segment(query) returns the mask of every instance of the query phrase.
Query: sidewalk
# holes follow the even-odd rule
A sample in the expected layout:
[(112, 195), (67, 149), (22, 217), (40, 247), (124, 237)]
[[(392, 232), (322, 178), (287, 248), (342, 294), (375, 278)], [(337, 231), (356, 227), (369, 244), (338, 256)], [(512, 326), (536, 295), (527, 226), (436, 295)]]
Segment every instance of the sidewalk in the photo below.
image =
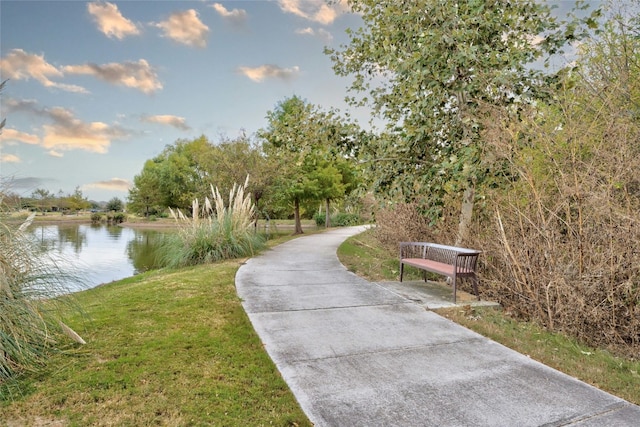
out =
[(337, 259), (336, 249), (346, 238), (365, 230), (361, 227), (349, 227), (294, 239), (250, 260), (240, 268), (236, 276), (237, 290), (247, 314), (270, 355), (310, 420), (318, 426), (640, 426), (640, 407), (618, 398), (543, 365), (454, 323), (426, 309), (429, 303), (411, 291), (404, 291), (395, 284), (370, 283), (347, 271)]

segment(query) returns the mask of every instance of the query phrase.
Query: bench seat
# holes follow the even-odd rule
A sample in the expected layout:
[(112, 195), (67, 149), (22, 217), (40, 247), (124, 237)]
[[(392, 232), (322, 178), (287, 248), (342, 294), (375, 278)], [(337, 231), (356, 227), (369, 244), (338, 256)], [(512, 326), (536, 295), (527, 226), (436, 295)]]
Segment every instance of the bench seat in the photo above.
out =
[[(431, 272), (439, 274), (450, 277), (453, 277), (455, 269), (453, 265), (431, 260), (418, 258), (406, 258), (402, 260), (405, 265), (409, 265), (417, 268), (427, 270)], [(459, 276), (462, 274), (473, 274), (473, 271), (468, 269), (458, 269), (457, 275)]]
[(458, 278), (471, 278), (473, 282), (473, 287), (475, 295), (479, 298), (477, 283), (476, 268), (477, 262), (480, 252), (475, 250), (426, 242), (402, 242), (400, 245), (400, 283), (403, 278), (404, 266), (407, 265), (425, 271), (424, 278), (426, 283), (426, 271), (446, 276), (452, 279), (453, 289), (453, 301), (456, 302), (456, 290)]

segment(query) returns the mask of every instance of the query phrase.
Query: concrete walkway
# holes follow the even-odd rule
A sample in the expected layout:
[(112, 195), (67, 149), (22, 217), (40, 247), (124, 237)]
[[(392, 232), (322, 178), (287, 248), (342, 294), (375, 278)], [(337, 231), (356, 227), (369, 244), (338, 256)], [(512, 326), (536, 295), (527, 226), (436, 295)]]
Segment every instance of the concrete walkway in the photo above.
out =
[(422, 304), (402, 296), (391, 288), (368, 282), (347, 271), (337, 258), (336, 249), (345, 239), (362, 231), (363, 227), (351, 227), (298, 238), (283, 244), (249, 261), (239, 269), (236, 278), (237, 290), (250, 319), (271, 357), (311, 421), (319, 426), (640, 426), (640, 408), (532, 360), (425, 309)]

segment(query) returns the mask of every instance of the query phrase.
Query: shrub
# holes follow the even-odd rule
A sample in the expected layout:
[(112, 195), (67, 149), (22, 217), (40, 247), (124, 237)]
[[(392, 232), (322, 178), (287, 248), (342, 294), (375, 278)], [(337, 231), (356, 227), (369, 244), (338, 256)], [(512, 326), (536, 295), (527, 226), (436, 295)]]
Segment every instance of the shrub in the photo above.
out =
[(394, 252), (398, 252), (399, 242), (406, 241), (437, 241), (432, 238), (434, 233), (427, 220), (420, 212), (416, 204), (398, 203), (397, 204), (383, 208), (376, 212), (376, 219), (375, 236), (386, 249)]
[(121, 212), (118, 212), (113, 215), (113, 223), (115, 224), (119, 224), (125, 221), (126, 220), (126, 216), (125, 214)]
[(354, 226), (362, 223), (361, 219), (357, 214), (349, 213), (338, 213), (330, 219), (333, 226)]
[(103, 215), (99, 213), (95, 212), (97, 213), (92, 213), (91, 217), (91, 221), (93, 224), (97, 224), (103, 221)]
[[(337, 227), (341, 227), (352, 226), (360, 224), (363, 222), (359, 215), (351, 213), (337, 213), (332, 215), (330, 219), (332, 226)], [(324, 213), (316, 213), (313, 218), (317, 226), (322, 227), (326, 224), (326, 217)]]
[(319, 212), (315, 214), (313, 218), (317, 226), (320, 227), (324, 226), (326, 221), (326, 215), (323, 213)]
[(253, 255), (256, 250), (262, 249), (265, 245), (265, 236), (255, 233), (253, 227), (254, 207), (249, 194), (245, 196), (246, 182), (244, 186), (234, 186), (230, 193), (228, 207), (224, 207), (224, 202), (217, 188), (212, 188), (214, 204), (206, 197), (204, 206), (201, 210), (197, 199), (193, 201), (193, 216), (190, 220), (180, 210), (170, 211), (179, 224), (178, 232), (164, 236), (160, 244), (160, 265), (174, 268), (211, 262), (227, 259)]
[(35, 371), (43, 365), (49, 353), (55, 350), (65, 335), (74, 334), (81, 343), (81, 338), (58, 320), (56, 313), (60, 304), (71, 301), (70, 299), (50, 298), (66, 291), (65, 284), (70, 274), (59, 271), (54, 262), (47, 262), (47, 258), (26, 229), (36, 214), (32, 214), (19, 228), (13, 228), (0, 220), (0, 400), (5, 397), (6, 390), (5, 386), (21, 372)]

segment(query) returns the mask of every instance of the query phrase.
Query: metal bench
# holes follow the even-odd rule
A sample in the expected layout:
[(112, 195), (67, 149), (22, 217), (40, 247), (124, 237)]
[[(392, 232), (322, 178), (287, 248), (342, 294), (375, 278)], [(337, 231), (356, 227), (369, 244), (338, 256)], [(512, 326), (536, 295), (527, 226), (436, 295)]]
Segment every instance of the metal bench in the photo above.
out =
[(425, 242), (400, 242), (400, 283), (403, 278), (404, 266), (407, 265), (424, 271), (424, 280), (427, 281), (426, 271), (446, 276), (451, 278), (453, 287), (453, 302), (456, 303), (457, 278), (471, 278), (475, 295), (480, 299), (478, 291), (478, 282), (476, 272), (477, 261), (481, 252), (470, 249)]

